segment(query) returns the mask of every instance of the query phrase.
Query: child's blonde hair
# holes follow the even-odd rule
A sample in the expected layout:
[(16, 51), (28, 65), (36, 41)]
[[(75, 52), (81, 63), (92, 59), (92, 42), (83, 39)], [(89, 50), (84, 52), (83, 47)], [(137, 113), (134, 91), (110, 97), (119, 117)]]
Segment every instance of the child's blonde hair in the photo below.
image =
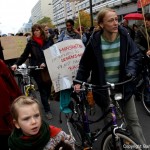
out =
[(39, 103), (38, 100), (32, 97), (22, 96), (20, 96), (14, 100), (12, 104), (10, 109), (12, 117), (14, 118), (12, 119), (18, 120), (18, 119), (19, 114), (18, 113), (17, 108), (21, 106), (31, 105), (36, 103), (38, 106), (40, 113), (41, 115), (41, 108)]

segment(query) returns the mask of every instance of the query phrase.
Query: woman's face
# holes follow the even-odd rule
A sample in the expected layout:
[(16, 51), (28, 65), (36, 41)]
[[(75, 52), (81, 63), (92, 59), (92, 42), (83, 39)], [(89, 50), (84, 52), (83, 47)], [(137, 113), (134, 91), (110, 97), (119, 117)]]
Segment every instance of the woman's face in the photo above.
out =
[(50, 32), (49, 34), (49, 27), (47, 26), (45, 26), (44, 30), (45, 34), (49, 36)]
[(41, 36), (41, 32), (37, 27), (36, 30), (34, 32), (34, 36), (36, 37), (40, 37)]
[(17, 111), (19, 115), (18, 116), (18, 120), (14, 120), (14, 124), (16, 128), (21, 129), (24, 134), (28, 136), (36, 135), (39, 131), (41, 126), (41, 122), (42, 122), (41, 116), (38, 105), (36, 104), (38, 103), (33, 103), (35, 104), (28, 105), (17, 107)]
[(109, 11), (108, 11), (105, 15), (103, 19), (103, 21), (104, 22), (100, 23), (100, 26), (104, 29), (102, 30), (106, 31), (110, 33), (117, 33), (118, 31), (118, 25), (119, 25), (118, 21), (118, 17), (116, 13), (117, 12)]

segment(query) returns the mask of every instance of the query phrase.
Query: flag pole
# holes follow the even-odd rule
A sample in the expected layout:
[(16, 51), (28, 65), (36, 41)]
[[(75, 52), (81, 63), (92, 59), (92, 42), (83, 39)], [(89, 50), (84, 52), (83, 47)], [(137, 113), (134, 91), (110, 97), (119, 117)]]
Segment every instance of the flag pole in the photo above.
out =
[(141, 7), (142, 9), (142, 13), (144, 20), (144, 25), (146, 34), (146, 38), (148, 47), (148, 51), (150, 48), (149, 39), (148, 30), (147, 30), (145, 18), (143, 5), (142, 4), (142, 0), (140, 0)]
[(79, 25), (81, 38), (82, 40), (82, 34), (81, 23), (80, 16), (80, 12), (78, 8), (78, 13)]

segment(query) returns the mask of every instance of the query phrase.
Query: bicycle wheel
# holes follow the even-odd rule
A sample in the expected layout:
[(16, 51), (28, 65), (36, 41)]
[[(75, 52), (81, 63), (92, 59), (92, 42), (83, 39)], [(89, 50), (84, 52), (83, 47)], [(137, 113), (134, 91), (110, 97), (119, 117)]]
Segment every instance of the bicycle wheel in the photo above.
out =
[(18, 85), (22, 93), (25, 94), (24, 87), (23, 79), (22, 76), (18, 76), (17, 79)]
[(142, 102), (145, 109), (148, 114), (150, 115), (150, 94), (146, 86), (143, 86), (142, 95)]
[(83, 139), (84, 135), (83, 132), (83, 128), (79, 123), (70, 121), (71, 120), (67, 119), (67, 125), (69, 133), (72, 137), (74, 139), (75, 143), (76, 146), (81, 148), (82, 146), (83, 148), (83, 143), (84, 143)]
[(116, 134), (118, 137), (117, 141), (116, 142), (116, 148), (114, 145), (112, 137), (112, 133), (110, 132), (107, 133), (104, 137), (101, 144), (101, 150), (142, 150), (139, 144), (137, 144), (137, 142), (128, 136), (123, 133), (122, 133), (118, 131), (117, 130)]

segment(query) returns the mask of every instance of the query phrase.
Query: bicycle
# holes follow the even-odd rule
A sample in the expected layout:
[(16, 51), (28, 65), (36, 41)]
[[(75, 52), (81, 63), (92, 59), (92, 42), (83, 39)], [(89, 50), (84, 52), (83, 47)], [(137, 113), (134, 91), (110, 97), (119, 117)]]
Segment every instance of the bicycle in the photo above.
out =
[[(124, 82), (114, 84), (112, 83), (106, 83), (108, 84), (101, 87), (77, 80), (73, 81), (82, 85), (82, 87), (79, 93), (77, 93), (77, 96), (73, 96), (73, 98), (71, 102), (68, 107), (73, 112), (70, 114), (65, 114), (67, 119), (67, 126), (70, 134), (73, 138), (75, 141), (76, 146), (77, 146), (81, 149), (88, 150), (93, 148), (93, 144), (101, 134), (111, 128), (111, 131), (107, 132), (106, 135), (105, 134), (101, 143), (101, 150), (115, 150), (132, 149), (141, 150), (141, 148), (138, 144), (131, 136), (131, 134), (127, 128), (123, 113), (119, 105), (118, 101), (122, 99), (122, 94), (120, 93), (116, 93), (115, 91), (115, 87), (121, 85), (125, 84), (133, 80), (133, 77), (129, 80)], [(94, 89), (94, 91), (98, 90), (105, 90), (107, 89), (109, 97), (110, 102), (108, 111), (100, 116), (101, 117), (94, 121), (88, 119), (87, 106), (87, 98), (86, 96), (89, 89)], [(96, 131), (91, 132), (90, 125), (94, 123), (99, 122), (108, 116), (109, 114), (111, 118), (111, 119), (108, 123), (101, 128), (96, 130)], [(119, 119), (120, 123), (119, 125), (118, 121)]]
[(37, 96), (36, 92), (37, 94), (34, 83), (33, 84), (33, 80), (31, 76), (31, 71), (33, 70), (37, 70), (42, 69), (37, 66), (26, 66), (26, 64), (23, 64), (19, 66), (15, 72), (15, 76), (16, 76), (18, 81), (18, 85), (20, 88), (23, 94), (25, 94), (27, 96), (31, 96), (36, 98), (37, 97), (36, 94)]
[(136, 87), (137, 88), (136, 90), (136, 94), (135, 94), (137, 99), (142, 101), (142, 103), (144, 107), (144, 108), (149, 115), (150, 115), (150, 68), (149, 64), (150, 58), (147, 56), (143, 56), (142, 70), (139, 78), (140, 78), (138, 83)]

